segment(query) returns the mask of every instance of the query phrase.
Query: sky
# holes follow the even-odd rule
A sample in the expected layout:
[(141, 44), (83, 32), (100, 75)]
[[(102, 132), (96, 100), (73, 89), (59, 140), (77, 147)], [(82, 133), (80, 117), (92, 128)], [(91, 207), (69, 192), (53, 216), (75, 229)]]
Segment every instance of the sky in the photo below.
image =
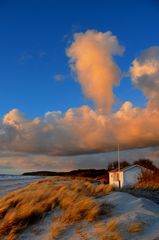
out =
[(79, 168), (105, 168), (108, 162), (116, 159), (115, 151), (119, 142), (121, 147), (121, 159), (131, 161), (141, 158), (150, 158), (159, 166), (159, 135), (158, 131), (159, 111), (159, 30), (158, 26), (159, 18), (159, 0), (128, 1), (124, 0), (83, 0), (77, 1), (53, 0), (26, 0), (0, 0), (0, 138), (0, 173), (17, 173), (29, 170), (69, 170)]

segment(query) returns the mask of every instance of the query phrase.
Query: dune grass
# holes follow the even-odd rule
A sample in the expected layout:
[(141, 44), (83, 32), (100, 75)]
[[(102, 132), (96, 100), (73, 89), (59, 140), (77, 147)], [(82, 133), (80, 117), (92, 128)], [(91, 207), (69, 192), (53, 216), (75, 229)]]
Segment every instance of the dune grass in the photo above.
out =
[(138, 233), (142, 231), (143, 231), (144, 223), (142, 222), (138, 222), (140, 223), (132, 223), (128, 228), (128, 232), (131, 233)]
[(140, 176), (139, 179), (139, 181), (135, 184), (135, 188), (141, 189), (154, 190), (159, 190), (159, 171), (151, 171), (147, 170), (149, 171), (143, 171)]
[(95, 186), (89, 182), (80, 182), (76, 180), (69, 186), (69, 190), (68, 188), (64, 186), (60, 190), (57, 194), (58, 199), (60, 208), (62, 209), (62, 214), (55, 217), (55, 222), (52, 226), (51, 229), (51, 233), (52, 239), (56, 239), (69, 227), (73, 224), (75, 224), (83, 220), (88, 221), (86, 222), (91, 222), (98, 219), (101, 215), (106, 214), (110, 214), (112, 207), (110, 204), (99, 204), (99, 203), (95, 201), (94, 197), (98, 197), (102, 195), (104, 195), (108, 193), (112, 190), (112, 188), (104, 185), (105, 184)]
[(65, 178), (51, 178), (49, 179), (45, 179), (38, 182), (30, 185), (22, 189), (9, 194), (4, 197), (0, 199), (0, 239), (14, 240), (17, 239), (17, 234), (24, 230), (26, 228), (33, 223), (45, 217), (47, 213), (58, 207), (61, 209), (60, 214), (55, 217), (52, 224), (50, 231), (52, 240), (55, 239), (70, 226), (82, 220), (90, 222), (95, 220), (99, 218), (102, 214), (109, 214), (112, 208), (110, 204), (101, 205), (94, 199), (100, 196), (105, 195), (113, 189), (109, 186), (102, 184), (96, 186), (88, 181), (74, 180), (69, 180)]
[(105, 224), (103, 222), (101, 223), (96, 224), (95, 229), (96, 227), (96, 232), (98, 239), (103, 240), (122, 240), (122, 238), (121, 234), (119, 230), (119, 227), (116, 221), (117, 220), (112, 219), (110, 220)]
[(56, 198), (52, 193), (52, 187), (50, 183), (46, 182), (47, 183), (35, 184), (31, 184), (30, 186), (23, 189), (10, 194), (0, 200), (0, 239), (7, 235), (7, 239), (12, 239), (12, 240), (16, 239), (16, 234), (21, 231), (29, 225), (33, 223), (41, 218), (45, 216), (45, 214), (53, 209), (56, 205)]

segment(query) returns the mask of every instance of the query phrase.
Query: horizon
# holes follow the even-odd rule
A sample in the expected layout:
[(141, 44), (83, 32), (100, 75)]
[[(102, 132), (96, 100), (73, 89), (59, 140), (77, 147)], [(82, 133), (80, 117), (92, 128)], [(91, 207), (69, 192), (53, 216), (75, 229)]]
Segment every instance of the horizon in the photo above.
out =
[[(34, 171), (19, 172), (19, 174), (11, 173), (13, 174), (6, 173), (0, 174), (0, 176), (21, 176), (28, 177), (26, 176), (32, 177), (30, 176), (41, 177), (39, 176), (47, 177), (52, 175), (35, 175), (35, 173), (68, 173), (81, 171), (97, 171), (104, 170), (108, 172), (110, 171), (110, 164), (112, 164), (112, 170), (118, 169), (118, 160), (110, 162), (107, 163), (107, 167), (103, 168), (82, 168), (74, 169), (67, 171), (63, 171), (45, 170), (37, 170), (36, 172), (36, 168)], [(130, 164), (122, 167), (121, 168), (122, 171), (123, 169), (137, 165), (142, 166), (144, 167), (144, 166), (138, 163), (135, 162), (144, 160), (143, 161), (147, 160), (151, 162), (153, 164), (152, 167), (155, 167), (157, 171), (159, 170), (158, 166), (149, 159), (138, 159), (132, 162), (131, 163), (124, 160), (125, 161), (120, 162), (120, 164)], [(32, 173), (34, 173), (34, 175), (30, 175)], [(149, 169), (149, 167), (147, 167), (145, 168)], [(115, 165), (113, 164), (114, 162), (115, 164)], [(143, 163), (144, 165), (146, 164), (144, 163)], [(29, 175), (25, 175), (26, 174), (27, 174)], [(116, 164), (116, 168), (115, 166)]]
[(155, 0), (135, 1), (118, 0), (108, 1), (101, 0), (89, 1), (53, 1), (49, 0), (31, 1), (8, 0), (0, 2), (0, 27), (1, 31), (0, 60), (0, 76), (1, 80), (0, 97), (0, 174), (9, 173), (15, 173), (52, 169), (56, 171), (69, 171), (73, 169), (90, 168), (102, 169), (111, 161), (117, 160), (117, 144), (120, 143), (120, 160), (132, 162), (140, 158), (147, 158), (152, 160), (155, 165), (159, 167), (159, 133), (158, 129), (159, 113), (159, 32), (158, 27), (159, 17), (158, 13), (159, 7), (159, 2)]

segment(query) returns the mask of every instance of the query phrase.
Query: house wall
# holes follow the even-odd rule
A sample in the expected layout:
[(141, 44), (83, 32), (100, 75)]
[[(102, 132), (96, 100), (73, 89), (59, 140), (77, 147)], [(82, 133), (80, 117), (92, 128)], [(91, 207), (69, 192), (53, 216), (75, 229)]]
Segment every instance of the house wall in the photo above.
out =
[[(115, 180), (114, 179), (114, 175), (118, 172), (109, 172), (109, 184), (115, 187), (119, 187), (119, 181)], [(121, 187), (123, 187), (124, 181), (122, 180), (124, 180), (123, 176), (123, 172), (122, 171), (117, 174), (119, 174), (120, 186)]]
[(138, 166), (133, 167), (135, 168), (131, 168), (124, 172), (124, 179), (123, 177), (124, 182), (123, 186), (126, 187), (130, 186), (134, 184), (138, 181), (139, 176), (141, 173), (141, 168)]

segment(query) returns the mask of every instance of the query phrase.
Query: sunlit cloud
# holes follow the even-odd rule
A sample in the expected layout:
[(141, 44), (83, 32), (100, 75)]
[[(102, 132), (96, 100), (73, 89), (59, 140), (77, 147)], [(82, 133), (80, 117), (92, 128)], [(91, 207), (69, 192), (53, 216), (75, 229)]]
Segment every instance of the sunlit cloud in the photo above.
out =
[(24, 152), (56, 156), (73, 155), (114, 151), (118, 142), (123, 150), (127, 149), (140, 148), (152, 146), (159, 146), (159, 132), (157, 131), (159, 118), (159, 111), (152, 109), (142, 109), (135, 107), (129, 102), (125, 102), (117, 112), (107, 116), (108, 115), (100, 114), (87, 106), (83, 106), (79, 108), (73, 108), (69, 109), (64, 113), (60, 112), (47, 112), (43, 118), (26, 119), (21, 112), (15, 109), (6, 114), (3, 118), (3, 122), (1, 124), (0, 147), (1, 151), (7, 149), (11, 151)]
[(74, 35), (74, 40), (70, 47), (67, 50), (67, 54), (70, 59), (70, 65), (73, 72), (77, 75), (77, 79), (81, 85), (83, 91), (86, 96), (94, 101), (96, 107), (99, 111), (108, 112), (110, 111), (113, 103), (114, 103), (113, 86), (119, 84), (120, 78), (120, 70), (116, 63), (114, 62), (113, 57), (115, 55), (122, 55), (124, 48), (120, 45), (116, 36), (113, 36), (111, 32), (98, 32), (94, 30), (89, 30), (84, 33), (79, 33)]
[[(104, 159), (102, 154), (115, 151), (118, 143), (120, 143), (120, 148), (127, 153), (137, 148), (136, 152), (141, 153), (142, 149), (151, 148), (151, 152), (156, 149), (152, 156), (156, 159), (158, 155), (159, 139), (158, 123), (159, 119), (159, 47), (152, 47), (144, 51), (140, 56), (133, 60), (132, 65), (129, 71), (132, 81), (144, 94), (148, 98), (148, 103), (145, 108), (136, 107), (129, 101), (123, 103), (118, 111), (115, 112), (111, 110), (115, 100), (113, 91), (113, 87), (120, 84), (121, 71), (115, 61), (113, 56), (122, 54), (124, 49), (119, 43), (117, 37), (113, 36), (111, 32), (104, 33), (93, 30), (89, 30), (84, 33), (75, 34), (72, 44), (67, 49), (67, 55), (69, 58), (69, 64), (77, 79), (82, 88), (84, 95), (94, 101), (95, 107), (93, 109), (89, 106), (82, 106), (78, 108), (70, 107), (66, 112), (58, 111), (54, 111), (46, 112), (43, 117), (36, 117), (32, 119), (27, 118), (20, 110), (14, 109), (4, 115), (0, 123), (0, 148), (1, 154), (8, 153), (0, 157), (0, 164), (4, 169), (7, 165), (14, 169), (15, 164), (18, 168), (35, 169), (47, 169), (53, 166), (57, 169), (69, 169), (87, 166), (97, 166), (98, 160), (102, 161), (98, 164), (103, 167), (108, 158)], [(56, 74), (53, 79), (60, 81), (64, 79), (64, 75)], [(12, 153), (15, 161), (11, 162), (10, 153)], [(145, 156), (149, 156), (148, 152), (144, 149)], [(96, 154), (101, 154), (99, 160)]]

